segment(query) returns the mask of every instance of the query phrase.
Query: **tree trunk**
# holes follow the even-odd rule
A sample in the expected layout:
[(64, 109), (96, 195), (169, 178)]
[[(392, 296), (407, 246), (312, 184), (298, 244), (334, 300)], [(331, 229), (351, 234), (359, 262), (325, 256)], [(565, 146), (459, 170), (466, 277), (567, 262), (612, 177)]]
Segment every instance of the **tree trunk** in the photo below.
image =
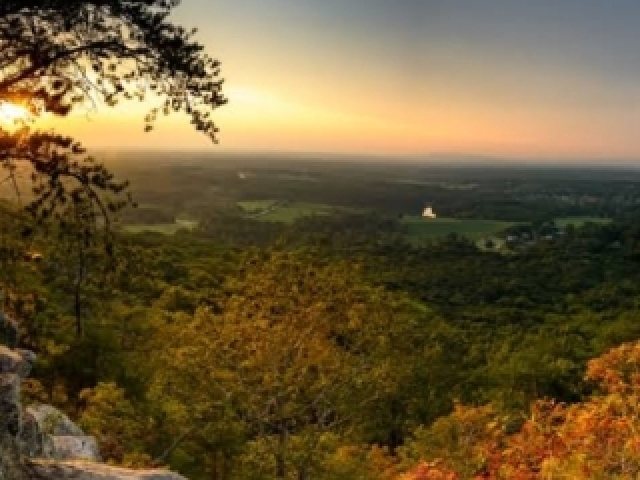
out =
[(298, 480), (309, 480), (309, 478), (307, 468), (308, 467), (304, 466), (298, 469)]
[(281, 479), (286, 479), (285, 451), (286, 437), (286, 432), (280, 432), (278, 436), (278, 447), (275, 460), (276, 460), (276, 470), (275, 474), (276, 478)]
[(82, 337), (84, 334), (84, 327), (82, 317), (82, 285), (85, 274), (85, 260), (84, 249), (80, 250), (78, 262), (78, 269), (74, 285), (74, 309), (76, 333), (77, 337)]

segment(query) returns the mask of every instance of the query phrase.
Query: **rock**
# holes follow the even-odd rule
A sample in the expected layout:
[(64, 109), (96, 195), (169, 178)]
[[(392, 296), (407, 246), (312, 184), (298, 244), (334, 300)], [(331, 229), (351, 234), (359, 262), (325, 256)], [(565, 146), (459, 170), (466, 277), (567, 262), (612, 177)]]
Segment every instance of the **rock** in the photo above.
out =
[(60, 460), (84, 460), (98, 462), (101, 460), (98, 446), (94, 437), (90, 436), (52, 436), (53, 444), (53, 458)]
[(21, 381), (27, 376), (35, 359), (35, 355), (31, 352), (23, 350), (12, 350), (4, 346), (0, 346), (0, 435), (4, 435), (8, 433), (12, 438), (18, 437), (22, 429), (21, 420), (20, 389)]
[(19, 367), (17, 372), (23, 379), (28, 377), (30, 373), (33, 366), (37, 359), (37, 357), (35, 353), (28, 350), (18, 349), (14, 351), (19, 354), (22, 359), (22, 363)]
[(4, 443), (0, 439), (0, 480), (33, 480), (27, 476), (20, 462), (19, 457), (15, 449), (10, 446), (12, 445)]
[(30, 478), (41, 480), (186, 480), (185, 478), (177, 474), (164, 470), (131, 470), (107, 466), (102, 464), (79, 462), (57, 462), (42, 460), (28, 460), (25, 465), (26, 473), (31, 476)]
[(0, 346), (0, 373), (11, 373), (19, 375), (23, 379), (29, 375), (32, 366), (36, 359), (35, 353), (25, 350), (12, 350), (4, 346)]
[(23, 413), (20, 403), (20, 383), (28, 374), (35, 359), (35, 354), (22, 350), (13, 350), (0, 346), (0, 480), (187, 480), (183, 477), (165, 470), (134, 470), (112, 467), (99, 463), (100, 456), (96, 440), (92, 437), (87, 435), (63, 413), (49, 405), (30, 406)]
[(19, 436), (22, 428), (22, 420), (20, 400), (20, 385), (21, 381), (30, 369), (30, 357), (25, 356), (20, 352), (13, 351), (0, 345), (0, 480), (28, 480), (24, 473), (20, 460)]
[(19, 435), (21, 428), (20, 384), (21, 379), (17, 374), (11, 373), (0, 373), (0, 435), (4, 436), (7, 434), (14, 438)]
[(54, 436), (84, 436), (85, 434), (70, 418), (55, 407), (48, 405), (27, 406), (26, 414), (31, 415), (39, 425), (42, 432)]
[(24, 414), (24, 424), (21, 439), (21, 451), (29, 457), (49, 458), (59, 460), (84, 460), (97, 462), (101, 460), (97, 443), (94, 437), (88, 436), (71, 420), (64, 413), (49, 405), (28, 406)]
[(94, 437), (88, 436), (66, 415), (57, 409), (49, 405), (28, 406), (24, 415), (25, 419), (22, 436), (22, 451), (30, 457), (52, 458), (58, 460), (84, 460), (97, 462), (101, 460), (97, 443)]
[(23, 357), (19, 353), (8, 348), (4, 346), (0, 346), (0, 373), (16, 373), (20, 365), (23, 361)]
[(23, 415), (22, 430), (20, 438), (20, 450), (23, 455), (30, 458), (38, 457), (43, 458), (52, 458), (54, 447), (52, 437), (43, 432), (36, 418), (27, 410)]

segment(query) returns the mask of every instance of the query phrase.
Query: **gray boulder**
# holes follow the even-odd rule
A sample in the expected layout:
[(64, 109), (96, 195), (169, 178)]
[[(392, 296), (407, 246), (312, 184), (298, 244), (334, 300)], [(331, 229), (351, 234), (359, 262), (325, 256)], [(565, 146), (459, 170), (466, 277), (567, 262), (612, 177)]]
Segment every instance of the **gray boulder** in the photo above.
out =
[(68, 416), (56, 408), (50, 405), (33, 405), (26, 408), (26, 414), (32, 416), (39, 425), (43, 433), (55, 436), (84, 436), (85, 434)]
[(98, 462), (101, 460), (98, 446), (94, 437), (90, 436), (58, 436), (51, 436), (53, 443), (53, 458), (60, 460), (82, 460)]
[(30, 457), (50, 458), (58, 460), (83, 460), (97, 462), (101, 460), (98, 446), (94, 437), (88, 436), (64, 413), (49, 405), (28, 406), (24, 414), (25, 420), (22, 434), (23, 444), (22, 451)]
[(0, 345), (0, 480), (28, 480), (20, 461), (20, 444), (19, 439), (22, 429), (22, 420), (20, 400), (20, 388), (21, 382), (29, 372), (34, 356), (21, 351), (15, 351)]
[(17, 373), (21, 365), (24, 361), (22, 355), (16, 351), (10, 349), (5, 346), (0, 345), (0, 373)]
[(23, 455), (30, 458), (52, 458), (54, 454), (53, 450), (54, 448), (52, 437), (43, 432), (36, 418), (28, 410), (22, 414), (22, 429), (20, 437), (20, 450)]
[(21, 382), (26, 376), (30, 370), (33, 356), (27, 355), (21, 351), (14, 351), (4, 346), (0, 346), (0, 436), (4, 436), (8, 435), (13, 439), (17, 437), (21, 430), (21, 419), (20, 388)]

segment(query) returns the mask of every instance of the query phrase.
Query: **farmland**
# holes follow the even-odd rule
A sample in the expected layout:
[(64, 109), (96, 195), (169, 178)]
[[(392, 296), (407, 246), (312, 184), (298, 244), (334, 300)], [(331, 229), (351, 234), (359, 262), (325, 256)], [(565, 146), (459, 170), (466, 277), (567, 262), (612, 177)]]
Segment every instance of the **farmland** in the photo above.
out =
[[(136, 185), (135, 200), (141, 207), (125, 211), (122, 221), (127, 232), (155, 232), (170, 235), (184, 229), (192, 231), (194, 235), (208, 234), (225, 241), (236, 240), (270, 242), (300, 229), (333, 230), (339, 235), (356, 228), (366, 228), (368, 236), (399, 235), (416, 245), (453, 234), (466, 237), (481, 246), (489, 237), (495, 245), (506, 238), (504, 230), (510, 226), (543, 225), (554, 222), (559, 229), (572, 225), (578, 228), (588, 223), (602, 224), (632, 217), (640, 198), (640, 190), (627, 181), (637, 173), (610, 171), (596, 173), (577, 169), (554, 170), (508, 167), (470, 167), (451, 169), (436, 165), (382, 165), (358, 163), (337, 163), (298, 159), (254, 158), (236, 156), (212, 160), (198, 157), (171, 162), (168, 158), (151, 175), (145, 157), (138, 157), (138, 162), (128, 162), (126, 171), (121, 172)], [(438, 215), (437, 219), (425, 219), (420, 216), (426, 206), (431, 206)], [(550, 179), (551, 173), (563, 176), (563, 183)], [(174, 221), (181, 218), (192, 220), (189, 224)], [(381, 223), (371, 217), (386, 220)]]
[(147, 232), (152, 233), (157, 233), (165, 235), (173, 235), (182, 230), (193, 231), (198, 225), (198, 221), (177, 221), (172, 223), (142, 224), (127, 224), (122, 227), (123, 231), (134, 234)]
[(612, 220), (609, 218), (596, 217), (584, 216), (578, 216), (574, 217), (563, 217), (554, 219), (556, 225), (559, 227), (566, 227), (571, 225), (577, 228), (585, 225), (591, 223), (602, 225), (609, 224)]
[(434, 239), (444, 237), (450, 234), (454, 234), (467, 237), (473, 240), (479, 240), (483, 238), (497, 234), (514, 223), (509, 222), (489, 220), (444, 218), (426, 219), (421, 217), (414, 216), (402, 218), (402, 223), (407, 227), (409, 240), (416, 243)]
[(316, 215), (327, 215), (340, 212), (354, 211), (354, 209), (345, 208), (322, 204), (298, 202), (282, 202), (274, 200), (259, 200), (257, 201), (248, 201), (238, 202), (238, 206), (242, 209), (245, 215), (260, 220), (265, 221), (287, 223), (292, 223), (301, 218)]

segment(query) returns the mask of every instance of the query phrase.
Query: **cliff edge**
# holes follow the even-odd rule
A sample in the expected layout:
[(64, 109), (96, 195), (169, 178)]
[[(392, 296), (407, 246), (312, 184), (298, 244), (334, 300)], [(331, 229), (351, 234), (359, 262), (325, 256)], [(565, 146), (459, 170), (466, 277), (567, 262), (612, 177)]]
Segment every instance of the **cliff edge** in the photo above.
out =
[(165, 470), (133, 470), (113, 467), (100, 463), (100, 453), (95, 439), (87, 435), (65, 415), (53, 407), (46, 405), (30, 406), (25, 409), (20, 402), (20, 387), (22, 382), (28, 375), (36, 356), (32, 352), (24, 350), (13, 350), (0, 345), (0, 480), (188, 480), (179, 475)]

